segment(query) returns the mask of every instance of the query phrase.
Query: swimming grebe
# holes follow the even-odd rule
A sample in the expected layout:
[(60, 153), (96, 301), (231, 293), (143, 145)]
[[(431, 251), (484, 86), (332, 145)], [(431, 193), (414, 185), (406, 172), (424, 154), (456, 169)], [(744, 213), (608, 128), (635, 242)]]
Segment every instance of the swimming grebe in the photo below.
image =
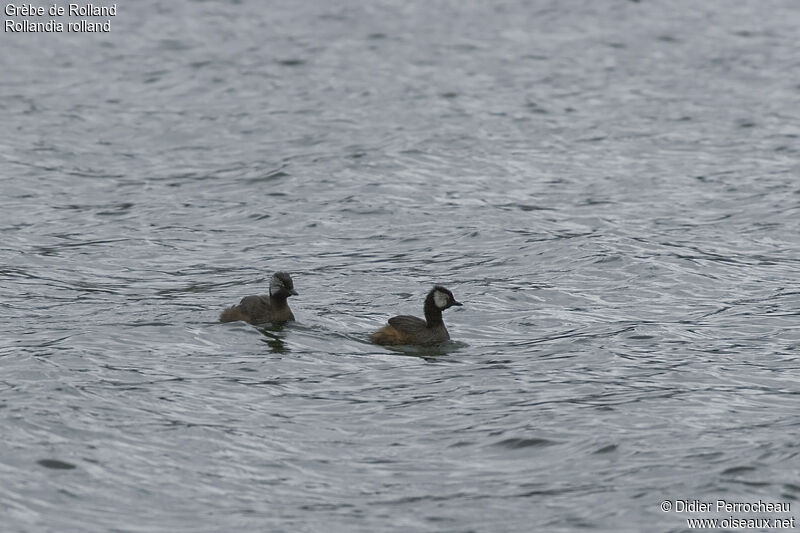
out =
[(403, 315), (390, 318), (387, 325), (372, 334), (370, 338), (373, 343), (383, 345), (430, 345), (442, 343), (450, 338), (442, 318), (442, 311), (452, 306), (462, 306), (460, 302), (456, 301), (451, 291), (441, 286), (434, 286), (428, 294), (425, 300), (424, 307), (425, 320), (413, 316)]
[(244, 297), (238, 305), (231, 306), (223, 311), (220, 316), (220, 322), (245, 321), (251, 324), (260, 324), (269, 322), (280, 323), (294, 321), (294, 316), (288, 305), (287, 299), (290, 296), (299, 294), (293, 289), (293, 281), (287, 272), (277, 272), (271, 277), (268, 295), (255, 295)]

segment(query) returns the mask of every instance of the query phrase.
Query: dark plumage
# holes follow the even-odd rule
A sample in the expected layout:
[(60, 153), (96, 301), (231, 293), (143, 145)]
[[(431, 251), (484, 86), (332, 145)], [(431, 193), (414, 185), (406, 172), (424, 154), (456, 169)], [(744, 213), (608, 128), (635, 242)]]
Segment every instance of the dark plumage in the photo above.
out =
[(241, 320), (253, 324), (260, 324), (269, 322), (280, 323), (294, 321), (294, 316), (288, 305), (287, 299), (290, 296), (299, 294), (293, 289), (293, 281), (287, 272), (277, 272), (271, 277), (268, 295), (255, 295), (244, 297), (238, 305), (231, 306), (223, 311), (220, 316), (220, 322), (228, 322)]
[(382, 345), (430, 345), (442, 343), (450, 338), (442, 318), (442, 311), (452, 306), (461, 306), (462, 304), (456, 301), (451, 291), (441, 286), (434, 286), (426, 297), (424, 307), (425, 320), (413, 316), (403, 315), (394, 317), (388, 320), (388, 324), (371, 335), (370, 339), (374, 343)]

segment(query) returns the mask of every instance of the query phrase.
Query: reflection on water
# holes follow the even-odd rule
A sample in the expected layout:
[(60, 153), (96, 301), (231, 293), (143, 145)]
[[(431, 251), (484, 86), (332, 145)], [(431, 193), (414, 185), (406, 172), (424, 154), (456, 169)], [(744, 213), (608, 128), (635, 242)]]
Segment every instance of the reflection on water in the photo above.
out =
[(257, 329), (268, 339), (261, 339), (269, 345), (272, 352), (275, 353), (285, 353), (289, 351), (283, 339), (283, 336), (278, 334), (283, 331), (283, 326), (270, 326), (269, 328), (265, 327), (261, 327)]
[(414, 346), (408, 345), (386, 346), (380, 347), (396, 354), (401, 355), (419, 357), (429, 362), (437, 361), (441, 357), (447, 356), (453, 354), (458, 354), (464, 348), (469, 346), (466, 342), (448, 341), (439, 345), (431, 346)]

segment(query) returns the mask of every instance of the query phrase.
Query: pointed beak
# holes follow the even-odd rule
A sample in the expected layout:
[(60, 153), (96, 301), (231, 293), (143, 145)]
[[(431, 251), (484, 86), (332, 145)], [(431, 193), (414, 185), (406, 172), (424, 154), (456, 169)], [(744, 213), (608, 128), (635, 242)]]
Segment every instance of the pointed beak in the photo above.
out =
[(452, 305), (455, 306), (461, 306), (464, 305), (460, 302), (453, 300)]
[(289, 294), (294, 296), (298, 296), (298, 292), (296, 290), (292, 289), (289, 292)]

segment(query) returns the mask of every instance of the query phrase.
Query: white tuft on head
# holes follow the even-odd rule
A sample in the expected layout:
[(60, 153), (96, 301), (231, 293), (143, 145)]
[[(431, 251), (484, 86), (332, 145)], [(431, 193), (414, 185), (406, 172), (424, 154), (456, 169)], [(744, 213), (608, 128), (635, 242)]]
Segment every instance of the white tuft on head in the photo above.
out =
[(283, 282), (278, 276), (274, 275), (271, 278), (269, 287), (270, 295), (280, 290), (285, 287)]
[(434, 302), (436, 306), (440, 309), (444, 309), (448, 306), (449, 298), (447, 294), (439, 290), (436, 290), (433, 295)]

